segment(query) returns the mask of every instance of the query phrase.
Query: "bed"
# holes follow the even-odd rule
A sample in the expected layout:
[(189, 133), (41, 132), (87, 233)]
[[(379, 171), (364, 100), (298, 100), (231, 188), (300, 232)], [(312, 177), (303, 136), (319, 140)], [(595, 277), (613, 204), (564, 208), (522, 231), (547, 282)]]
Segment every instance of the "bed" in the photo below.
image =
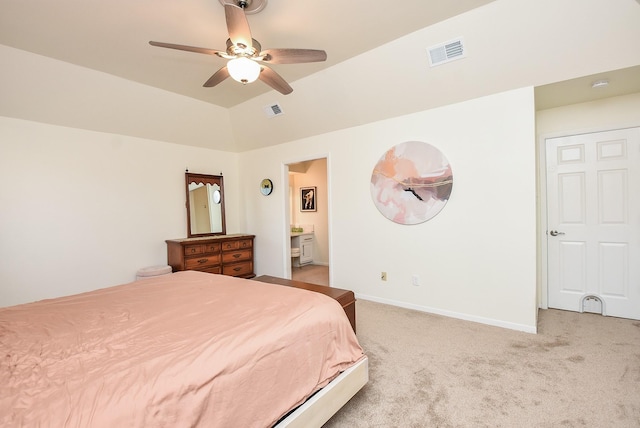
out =
[(83, 427), (119, 426), (142, 427), (278, 427), (320, 426), (368, 381), (367, 359), (340, 304), (323, 294), (227, 276), (190, 271), (184, 271), (80, 294), (0, 309), (0, 426)]

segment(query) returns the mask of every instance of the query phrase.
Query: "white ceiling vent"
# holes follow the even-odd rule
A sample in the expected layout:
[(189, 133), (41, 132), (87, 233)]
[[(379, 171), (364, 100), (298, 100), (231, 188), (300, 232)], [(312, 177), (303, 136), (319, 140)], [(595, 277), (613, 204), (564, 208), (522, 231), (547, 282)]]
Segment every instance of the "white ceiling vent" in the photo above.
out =
[(264, 107), (264, 109), (265, 113), (268, 118), (270, 118), (284, 114), (284, 113), (280, 105), (276, 103), (275, 103)]
[(466, 55), (462, 37), (457, 39), (453, 40), (428, 48), (429, 59), (431, 67), (439, 65), (456, 60), (464, 58)]

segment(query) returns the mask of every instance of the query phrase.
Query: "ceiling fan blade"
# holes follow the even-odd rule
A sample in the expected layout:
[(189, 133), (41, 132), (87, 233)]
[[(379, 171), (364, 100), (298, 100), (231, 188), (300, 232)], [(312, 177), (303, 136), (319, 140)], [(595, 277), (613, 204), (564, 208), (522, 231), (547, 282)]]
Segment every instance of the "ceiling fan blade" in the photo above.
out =
[(230, 76), (228, 70), (226, 66), (224, 66), (215, 73), (205, 82), (203, 86), (206, 87), (212, 87), (220, 83)]
[(244, 11), (241, 7), (227, 3), (224, 6), (227, 26), (230, 40), (237, 46), (250, 48), (252, 45), (252, 38), (250, 28)]
[(153, 41), (149, 41), (149, 44), (153, 46), (168, 48), (179, 50), (199, 53), (211, 55), (219, 55), (225, 53), (218, 50), (198, 47), (189, 46), (160, 42)]
[(283, 49), (268, 49), (260, 53), (260, 56), (264, 56), (263, 62), (264, 61), (274, 64), (285, 64), (304, 63), (325, 61), (327, 59), (327, 55), (324, 50), (304, 49), (291, 49), (285, 48)]
[(262, 65), (262, 70), (259, 76), (260, 80), (284, 95), (290, 94), (293, 90), (289, 84), (278, 74), (274, 71), (268, 67)]

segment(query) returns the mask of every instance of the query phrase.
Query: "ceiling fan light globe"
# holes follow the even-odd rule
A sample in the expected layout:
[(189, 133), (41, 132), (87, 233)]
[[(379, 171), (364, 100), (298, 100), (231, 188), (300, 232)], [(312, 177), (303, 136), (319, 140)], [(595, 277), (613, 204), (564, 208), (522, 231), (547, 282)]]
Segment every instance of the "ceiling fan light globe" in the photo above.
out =
[(244, 84), (253, 82), (258, 79), (261, 69), (260, 65), (254, 61), (245, 57), (241, 57), (230, 60), (227, 64), (227, 68), (231, 77), (237, 81)]

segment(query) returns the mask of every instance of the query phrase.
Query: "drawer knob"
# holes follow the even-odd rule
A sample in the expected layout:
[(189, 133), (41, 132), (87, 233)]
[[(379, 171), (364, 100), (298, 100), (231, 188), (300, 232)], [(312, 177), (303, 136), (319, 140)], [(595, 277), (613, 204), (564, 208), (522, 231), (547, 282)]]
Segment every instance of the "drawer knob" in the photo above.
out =
[(198, 262), (199, 264), (203, 264), (207, 262), (209, 260), (205, 258), (206, 259), (199, 259)]
[(235, 267), (234, 270), (235, 271), (237, 272), (241, 270), (243, 268), (239, 267)]
[(235, 254), (232, 256), (236, 259), (242, 256), (240, 255), (242, 254)]

